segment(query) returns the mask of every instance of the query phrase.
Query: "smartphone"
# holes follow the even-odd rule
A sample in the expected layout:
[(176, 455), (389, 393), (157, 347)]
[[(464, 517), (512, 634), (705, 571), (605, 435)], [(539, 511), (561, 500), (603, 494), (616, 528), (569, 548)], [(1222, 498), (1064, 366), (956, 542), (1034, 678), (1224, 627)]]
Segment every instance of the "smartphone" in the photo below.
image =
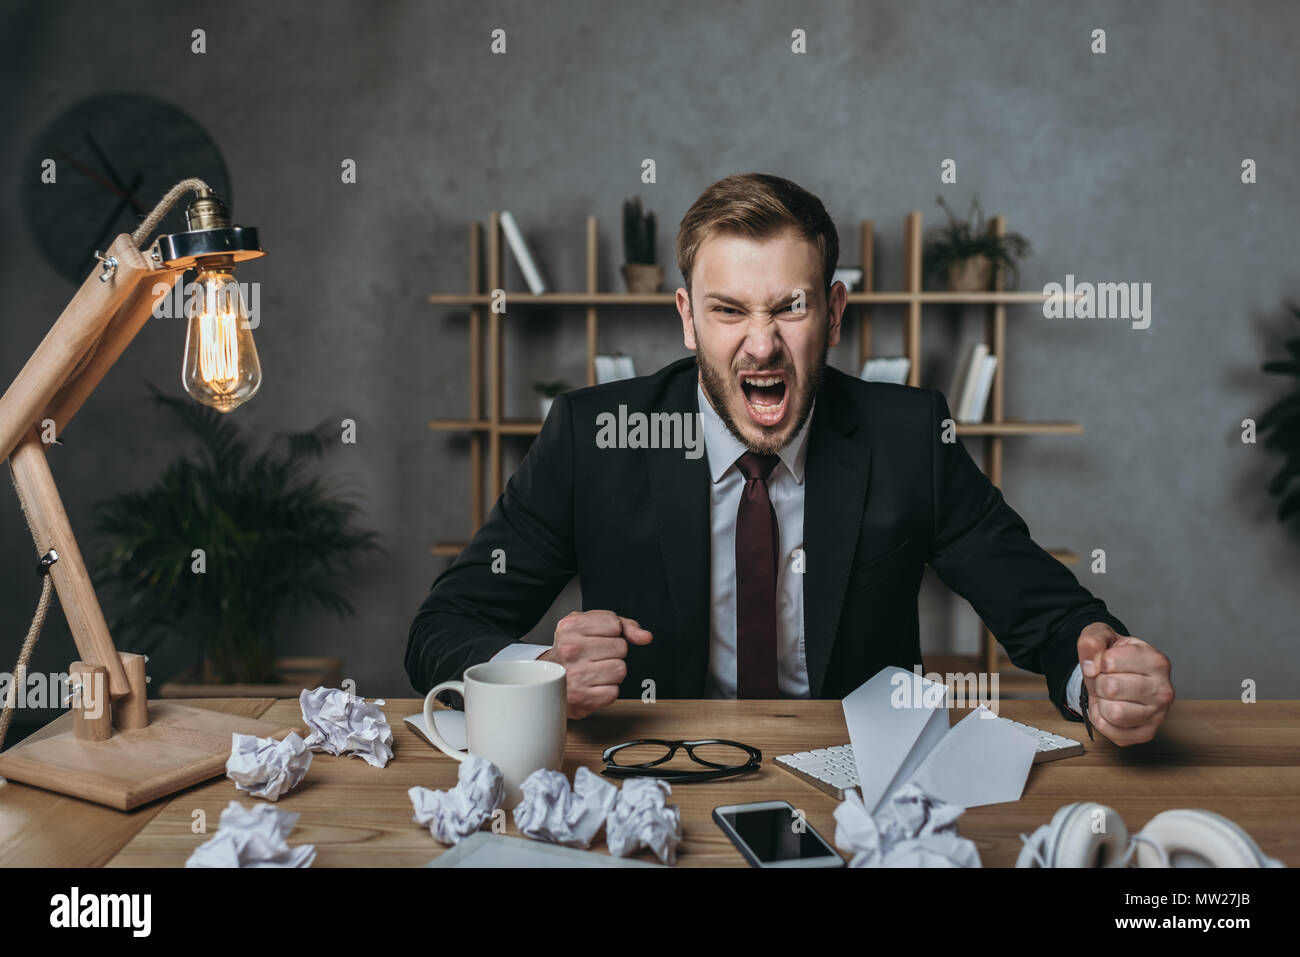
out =
[(711, 817), (753, 867), (842, 867), (846, 862), (820, 834), (786, 801), (769, 801), (738, 805), (721, 806), (714, 809)]

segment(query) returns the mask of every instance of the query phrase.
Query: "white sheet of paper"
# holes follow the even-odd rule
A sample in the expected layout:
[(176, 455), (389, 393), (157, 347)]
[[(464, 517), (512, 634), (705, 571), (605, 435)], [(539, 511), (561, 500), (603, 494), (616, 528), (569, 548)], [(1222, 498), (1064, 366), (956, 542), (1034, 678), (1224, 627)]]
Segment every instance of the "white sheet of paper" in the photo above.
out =
[(632, 858), (619, 858), (601, 851), (584, 850), (485, 831), (478, 831), (423, 866), (429, 867), (513, 868), (595, 868), (599, 867), (634, 868), (662, 868), (660, 863)]
[(950, 729), (929, 754), (911, 778), (926, 793), (945, 802), (966, 808), (1019, 800), (1036, 752), (1036, 742), (1032, 737), (981, 705)]
[[(465, 712), (456, 710), (443, 709), (433, 711), (437, 731), (453, 749), (465, 749), (467, 745), (467, 734), (465, 722)], [(432, 746), (425, 724), (423, 713), (406, 716), (403, 720), (424, 740)]]
[(872, 815), (888, 796), (911, 777), (949, 729), (946, 686), (892, 665), (882, 670), (843, 699), (842, 706), (856, 761), (864, 805)]

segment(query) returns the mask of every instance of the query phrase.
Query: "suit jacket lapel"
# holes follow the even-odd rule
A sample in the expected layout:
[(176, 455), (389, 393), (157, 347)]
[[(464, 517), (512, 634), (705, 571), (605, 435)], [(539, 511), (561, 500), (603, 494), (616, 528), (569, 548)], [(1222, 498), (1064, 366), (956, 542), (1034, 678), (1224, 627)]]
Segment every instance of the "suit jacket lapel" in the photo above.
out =
[(806, 465), (804, 516), (804, 546), (806, 566), (803, 585), (806, 660), (811, 697), (821, 696), (861, 525), (870, 467), (870, 446), (859, 430), (847, 396), (837, 387), (835, 370), (829, 368), (813, 414)]
[[(709, 611), (711, 536), (709, 474), (706, 454), (691, 460), (679, 449), (644, 450), (652, 490), (663, 565), (678, 631), (672, 638), (677, 656), (677, 697), (699, 698), (704, 696), (707, 679), (709, 647)], [(658, 411), (698, 412), (696, 397), (697, 367), (693, 362), (666, 389)]]

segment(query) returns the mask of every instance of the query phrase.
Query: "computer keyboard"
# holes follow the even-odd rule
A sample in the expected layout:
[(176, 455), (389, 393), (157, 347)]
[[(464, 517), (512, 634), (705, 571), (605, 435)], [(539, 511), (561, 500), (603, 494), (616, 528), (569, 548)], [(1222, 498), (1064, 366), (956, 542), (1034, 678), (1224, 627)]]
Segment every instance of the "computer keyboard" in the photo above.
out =
[[(836, 746), (778, 756), (774, 759), (777, 765), (838, 800), (843, 800), (845, 789), (856, 787), (860, 784), (852, 744)], [(1084, 754), (1083, 743), (1041, 729), (1000, 717), (1036, 739), (1038, 745), (1033, 764)]]

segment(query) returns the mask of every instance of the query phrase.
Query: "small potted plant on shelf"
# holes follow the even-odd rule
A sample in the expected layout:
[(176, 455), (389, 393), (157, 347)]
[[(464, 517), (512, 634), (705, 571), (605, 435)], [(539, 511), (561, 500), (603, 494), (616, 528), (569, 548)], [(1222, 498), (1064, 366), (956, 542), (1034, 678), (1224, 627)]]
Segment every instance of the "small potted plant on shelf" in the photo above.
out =
[(1003, 269), (1006, 280), (1004, 288), (1015, 289), (1019, 280), (1018, 260), (1031, 254), (1032, 248), (1028, 240), (1019, 233), (1007, 233), (999, 237), (988, 230), (977, 194), (972, 200), (971, 209), (966, 220), (959, 220), (940, 195), (936, 201), (948, 217), (948, 223), (933, 227), (925, 239), (923, 254), (923, 270), (927, 281), (945, 284), (948, 291), (959, 292), (991, 291), (998, 269)]
[(339, 684), (342, 664), (338, 657), (277, 658), (276, 633), (283, 620), (319, 606), (341, 617), (355, 613), (345, 591), (363, 553), (380, 550), (375, 533), (358, 528), (353, 521), (361, 509), (307, 467), (339, 441), (332, 424), (309, 431), (279, 435), (256, 454), (233, 421), (214, 410), (153, 391), (154, 403), (174, 413), (201, 443), (198, 456), (182, 456), (167, 464), (152, 487), (103, 499), (92, 507), (94, 531), (109, 541), (96, 566), (96, 578), (113, 589), (111, 630), (124, 646), (149, 651), (171, 637), (183, 636), (196, 646), (198, 664), (159, 689), (160, 697), (229, 696), (295, 697), (300, 689)]
[(571, 386), (563, 380), (559, 380), (552, 382), (536, 382), (533, 389), (538, 393), (541, 418), (543, 423), (548, 416), (555, 397), (570, 390)]
[[(1291, 392), (1274, 403), (1258, 420), (1257, 427), (1260, 435), (1266, 435), (1265, 446), (1283, 455), (1286, 460), (1267, 486), (1270, 494), (1280, 498), (1277, 516), (1279, 522), (1284, 523), (1300, 513), (1300, 457), (1300, 338), (1291, 338), (1285, 341), (1288, 358), (1266, 362), (1262, 368), (1266, 372), (1291, 376), (1297, 382)], [(1300, 307), (1288, 303), (1288, 308), (1296, 319), (1300, 319)]]
[(663, 281), (663, 267), (656, 264), (656, 227), (654, 214), (643, 212), (639, 197), (625, 201), (623, 208), (623, 227), (625, 260), (622, 271), (628, 292), (634, 294), (647, 294), (659, 292)]

